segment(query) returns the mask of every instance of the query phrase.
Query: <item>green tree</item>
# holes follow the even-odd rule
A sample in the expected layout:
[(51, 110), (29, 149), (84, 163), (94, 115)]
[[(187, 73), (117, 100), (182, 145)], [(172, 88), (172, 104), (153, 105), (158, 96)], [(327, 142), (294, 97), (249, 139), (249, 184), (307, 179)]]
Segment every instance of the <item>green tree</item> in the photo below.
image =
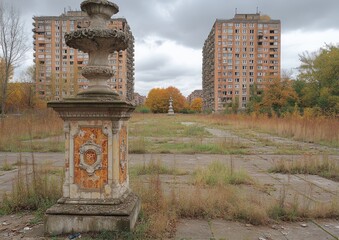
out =
[(299, 56), (301, 63), (299, 70), (300, 71), (298, 77), (299, 81), (303, 81), (304, 85), (300, 92), (301, 100), (303, 107), (320, 108), (323, 115), (330, 115), (339, 114), (339, 46), (327, 45), (325, 47), (321, 48), (316, 52), (312, 53), (305, 52), (300, 55)]
[(256, 84), (254, 84), (250, 86), (250, 98), (248, 104), (247, 102), (246, 112), (249, 113), (255, 112), (258, 113), (260, 112), (262, 100), (262, 96), (263, 90), (258, 88), (258, 85)]

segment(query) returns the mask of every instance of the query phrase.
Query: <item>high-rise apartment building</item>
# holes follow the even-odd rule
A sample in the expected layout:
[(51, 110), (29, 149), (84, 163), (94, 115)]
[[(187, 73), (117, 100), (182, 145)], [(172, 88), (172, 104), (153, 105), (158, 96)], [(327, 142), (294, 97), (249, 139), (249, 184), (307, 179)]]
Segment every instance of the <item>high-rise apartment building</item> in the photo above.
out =
[(187, 101), (191, 104), (192, 103), (194, 99), (198, 98), (202, 98), (203, 96), (202, 90), (195, 90), (187, 97)]
[[(89, 25), (89, 18), (85, 12), (77, 11), (69, 11), (59, 16), (45, 16), (33, 17), (34, 21), (33, 25), (34, 50), (34, 61), (36, 65), (36, 81), (35, 86), (37, 97), (47, 100), (60, 100), (66, 97), (74, 96), (82, 89), (88, 88), (88, 80), (81, 75), (81, 70), (88, 62), (88, 54), (66, 46), (64, 37), (66, 33)], [(113, 29), (119, 29), (127, 33), (130, 39), (129, 45), (126, 50), (114, 53), (109, 56), (109, 63), (115, 71), (115, 76), (108, 80), (108, 85), (119, 93), (124, 100), (132, 101), (134, 90), (134, 39), (129, 26), (126, 20), (122, 18), (111, 19), (109, 26)]]
[(240, 108), (245, 108), (250, 96), (250, 87), (257, 83), (259, 89), (263, 82), (280, 76), (281, 68), (281, 25), (280, 20), (272, 20), (269, 16), (257, 14), (235, 14), (234, 18), (226, 20), (220, 19), (216, 20), (210, 33), (204, 44), (203, 51), (203, 104), (204, 110), (223, 111), (228, 104), (237, 102)]

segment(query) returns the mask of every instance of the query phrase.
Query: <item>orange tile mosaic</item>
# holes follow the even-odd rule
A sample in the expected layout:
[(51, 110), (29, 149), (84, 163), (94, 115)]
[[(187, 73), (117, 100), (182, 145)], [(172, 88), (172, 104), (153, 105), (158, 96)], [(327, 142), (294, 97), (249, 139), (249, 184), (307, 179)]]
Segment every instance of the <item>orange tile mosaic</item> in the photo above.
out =
[[(101, 128), (96, 128), (82, 127), (77, 135), (74, 139), (74, 183), (79, 185), (80, 188), (87, 189), (102, 189), (107, 184), (108, 180), (108, 138), (103, 132)], [(101, 160), (100, 167), (92, 166), (98, 161)], [(85, 165), (89, 169), (84, 169), (83, 165)], [(96, 148), (91, 148), (91, 145), (98, 147)], [(81, 163), (81, 158), (83, 158), (83, 163)], [(86, 145), (85, 152), (83, 149)], [(82, 154), (81, 151), (84, 151)]]

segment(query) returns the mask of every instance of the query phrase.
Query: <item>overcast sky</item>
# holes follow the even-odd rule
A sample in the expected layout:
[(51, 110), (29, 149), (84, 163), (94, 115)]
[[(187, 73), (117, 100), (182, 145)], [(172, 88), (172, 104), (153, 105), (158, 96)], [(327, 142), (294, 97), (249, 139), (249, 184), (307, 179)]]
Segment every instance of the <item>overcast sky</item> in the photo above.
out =
[[(202, 89), (202, 50), (203, 44), (209, 33), (216, 18), (230, 19), (234, 17), (235, 9), (240, 13), (255, 13), (257, 8), (263, 14), (267, 14), (273, 19), (280, 19), (282, 24), (282, 69), (293, 70), (299, 66), (298, 54), (307, 51), (313, 52), (328, 43), (339, 44), (339, 0), (208, 0), (117, 0), (113, 2), (119, 5), (120, 11), (115, 17), (125, 17), (131, 27), (135, 40), (135, 91), (145, 96), (153, 87), (162, 87), (175, 86), (186, 96), (196, 89)], [(25, 22), (29, 39), (33, 42), (31, 29), (32, 29), (32, 16), (58, 16), (66, 9), (79, 10), (82, 0), (0, 0), (0, 1), (11, 2), (21, 13)], [(32, 50), (28, 55), (23, 67), (33, 63)]]

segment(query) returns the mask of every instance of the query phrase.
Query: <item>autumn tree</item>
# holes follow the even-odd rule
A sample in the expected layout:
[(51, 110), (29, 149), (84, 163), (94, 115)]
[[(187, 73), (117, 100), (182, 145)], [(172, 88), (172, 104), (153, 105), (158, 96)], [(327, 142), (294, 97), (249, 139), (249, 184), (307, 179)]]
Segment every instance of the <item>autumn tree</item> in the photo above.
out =
[(177, 88), (173, 87), (169, 87), (167, 88), (155, 88), (150, 91), (147, 97), (145, 105), (150, 108), (153, 113), (166, 113), (168, 112), (169, 104), (169, 100), (171, 96), (173, 100), (173, 107), (175, 112), (179, 112), (183, 110), (185, 103), (186, 99), (185, 98)]
[(195, 112), (201, 112), (202, 110), (203, 99), (201, 98), (195, 98), (192, 102), (190, 106), (190, 109)]
[(301, 97), (302, 107), (320, 108), (323, 114), (330, 115), (339, 114), (339, 46), (327, 45), (316, 52), (311, 53), (305, 52), (300, 55), (299, 56), (301, 63), (299, 70), (298, 80), (302, 82), (295, 86), (299, 87), (298, 92), (299, 96)]
[(5, 107), (7, 95), (7, 90), (9, 81), (13, 73), (13, 68), (15, 68), (20, 62), (29, 48), (27, 44), (27, 39), (26, 35), (24, 31), (24, 26), (21, 20), (19, 12), (15, 9), (1, 2), (0, 5), (0, 46), (1, 50), (0, 53), (0, 57), (3, 62), (3, 68), (1, 80), (1, 91), (0, 93), (1, 97), (0, 101), (1, 107), (1, 115), (3, 116), (5, 113)]
[[(169, 87), (164, 90), (166, 90), (167, 98), (168, 100), (171, 96), (173, 100), (173, 108), (175, 112), (180, 112), (185, 108), (186, 98), (181, 94), (180, 90), (172, 86)], [(168, 106), (167, 109), (168, 111)]]
[(290, 80), (286, 79), (275, 78), (271, 80), (273, 81), (268, 81), (264, 84), (262, 101), (260, 105), (261, 105), (263, 111), (270, 114), (273, 112), (278, 116), (285, 112), (293, 111), (295, 103), (298, 101), (298, 97), (295, 91), (292, 87), (292, 83)]
[(28, 109), (32, 106), (30, 106), (31, 102), (30, 102), (32, 86), (32, 83), (23, 83), (17, 82), (13, 83), (9, 82), (8, 87), (7, 93), (8, 92), (6, 100), (6, 112), (21, 112), (26, 109)]
[(150, 108), (150, 110), (154, 113), (165, 113), (167, 110), (168, 112), (168, 101), (169, 99), (167, 97), (166, 90), (162, 88), (153, 88), (149, 93), (147, 97), (145, 105)]

